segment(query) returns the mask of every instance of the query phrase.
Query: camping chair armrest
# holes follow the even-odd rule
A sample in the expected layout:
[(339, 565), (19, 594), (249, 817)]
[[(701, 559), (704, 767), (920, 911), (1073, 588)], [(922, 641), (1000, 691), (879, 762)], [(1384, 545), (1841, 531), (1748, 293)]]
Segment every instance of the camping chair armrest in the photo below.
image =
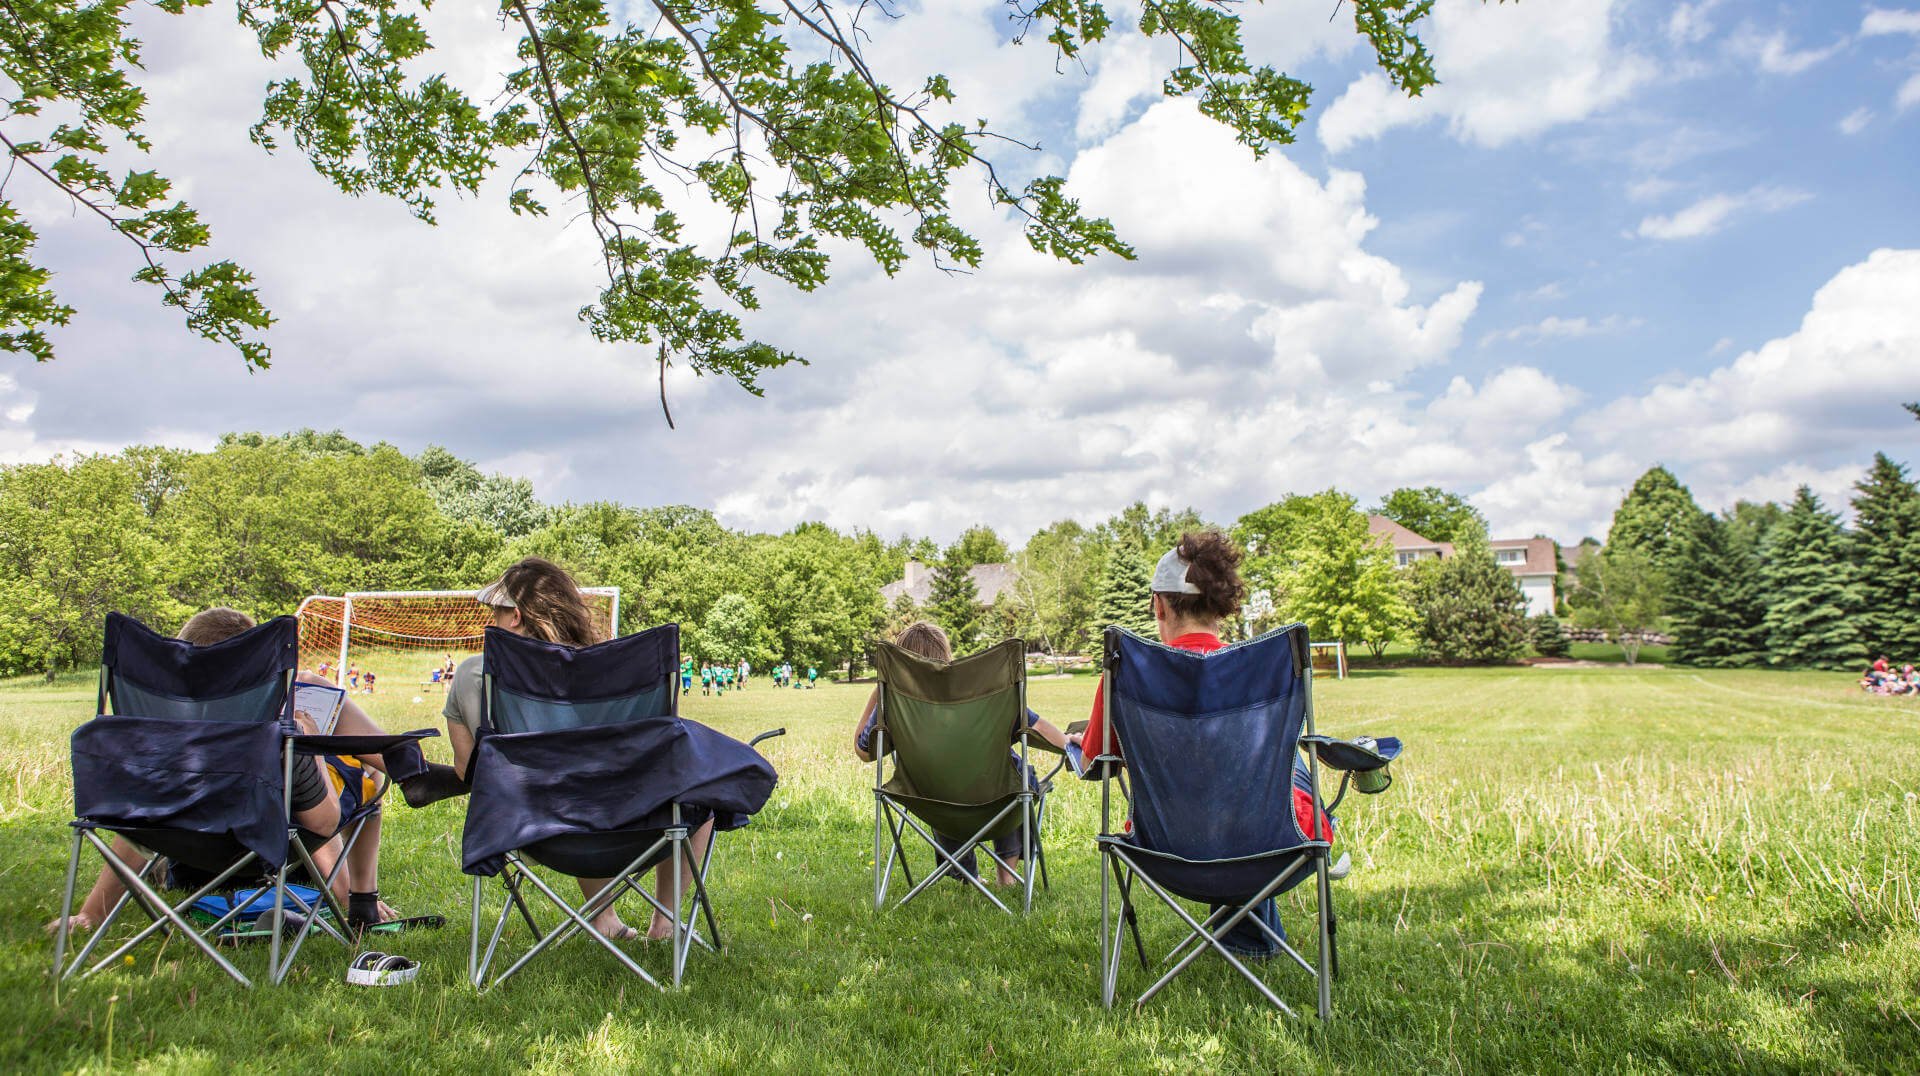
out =
[(1314, 754), (1321, 764), (1340, 771), (1370, 771), (1386, 767), (1397, 752), (1398, 742), (1394, 741), (1395, 748), (1393, 754), (1387, 754), (1356, 742), (1323, 735), (1302, 735), (1299, 742)]
[(757, 747), (758, 744), (765, 740), (786, 735), (787, 731), (784, 727), (777, 728), (765, 731), (753, 737), (748, 743), (748, 747)]
[(422, 729), (404, 733), (388, 733), (380, 735), (296, 735), (289, 738), (297, 754), (307, 755), (366, 755), (379, 754), (408, 742), (415, 742), (440, 736), (439, 730)]

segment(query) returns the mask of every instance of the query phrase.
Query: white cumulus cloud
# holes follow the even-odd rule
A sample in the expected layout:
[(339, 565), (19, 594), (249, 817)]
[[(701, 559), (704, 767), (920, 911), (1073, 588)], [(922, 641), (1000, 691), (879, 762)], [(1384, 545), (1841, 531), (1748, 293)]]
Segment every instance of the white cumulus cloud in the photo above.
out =
[(1863, 18), (1860, 33), (1864, 36), (1903, 34), (1920, 36), (1920, 10), (1870, 8)]
[(1355, 81), (1320, 115), (1319, 139), (1334, 154), (1403, 126), (1442, 120), (1459, 140), (1483, 146), (1498, 146), (1539, 134), (1557, 125), (1585, 119), (1624, 99), (1653, 74), (1652, 64), (1624, 48), (1614, 37), (1615, 0), (1566, 0), (1553, 4), (1483, 4), (1476, 0), (1439, 0), (1427, 33), (1441, 82), (1412, 100), (1392, 87), (1381, 73), (1369, 72)]
[(1742, 193), (1720, 193), (1705, 197), (1671, 214), (1646, 216), (1639, 224), (1635, 233), (1642, 238), (1658, 240), (1676, 240), (1700, 237), (1718, 232), (1737, 217), (1748, 214), (1777, 212), (1805, 202), (1812, 197), (1805, 192), (1786, 188), (1757, 187)]

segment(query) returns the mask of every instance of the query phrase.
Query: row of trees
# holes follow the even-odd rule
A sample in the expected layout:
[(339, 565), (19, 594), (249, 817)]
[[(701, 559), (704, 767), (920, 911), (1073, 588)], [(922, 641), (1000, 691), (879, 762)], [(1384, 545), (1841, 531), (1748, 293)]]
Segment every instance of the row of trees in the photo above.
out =
[(1881, 453), (1853, 488), (1851, 528), (1804, 485), (1787, 504), (1741, 502), (1719, 513), (1704, 512), (1674, 475), (1658, 466), (1639, 478), (1616, 513), (1605, 548), (1586, 547), (1578, 561), (1572, 599), (1576, 621), (1608, 629), (1628, 642), (1649, 631), (1668, 629), (1673, 634), (1672, 660), (1713, 667), (1768, 666), (1849, 668), (1882, 653), (1900, 660), (1920, 660), (1920, 492), (1904, 466)]
[[(209, 453), (153, 448), (0, 468), (0, 673), (49, 672), (93, 659), (104, 614), (117, 608), (164, 626), (215, 603), (266, 616), (289, 612), (309, 593), (471, 587), (529, 553), (564, 563), (586, 583), (622, 587), (623, 631), (666, 621), (681, 623), (690, 652), (706, 660), (857, 666), (873, 637), (923, 615), (943, 624), (961, 648), (1014, 635), (1049, 653), (1092, 653), (1107, 623), (1149, 632), (1151, 564), (1186, 531), (1210, 525), (1195, 512), (1130, 506), (1102, 523), (1054, 522), (1014, 550), (988, 527), (972, 528), (943, 550), (929, 539), (802, 525), (780, 535), (733, 532), (702, 508), (540, 503), (528, 481), (485, 474), (437, 446), (411, 457), (386, 444), (363, 446), (335, 432), (227, 436)], [(1741, 503), (1717, 515), (1702, 511), (1672, 474), (1657, 466), (1639, 479), (1617, 511), (1605, 545), (1585, 542), (1566, 591), (1575, 624), (1609, 630), (1631, 652), (1644, 634), (1670, 629), (1675, 660), (1707, 665), (1851, 666), (1874, 652), (1920, 659), (1920, 492), (1902, 467), (1881, 454), (1856, 488), (1851, 530), (1803, 487), (1789, 505)], [(1453, 555), (1400, 567), (1353, 497), (1336, 490), (1288, 497), (1244, 515), (1227, 529), (1244, 548), (1249, 599), (1240, 634), (1304, 620), (1315, 636), (1382, 651), (1403, 640), (1432, 660), (1487, 663), (1565, 647), (1559, 622), (1528, 624), (1518, 583), (1490, 552), (1484, 520), (1458, 495), (1430, 488), (1396, 490), (1371, 510), (1453, 548)], [(924, 608), (879, 596), (913, 559), (933, 566), (932, 594)], [(1007, 564), (1007, 587), (983, 605), (969, 571), (982, 564)]]
[(289, 613), (310, 593), (474, 587), (523, 555), (541, 555), (568, 566), (584, 583), (622, 587), (622, 630), (668, 621), (681, 622), (691, 652), (715, 660), (840, 664), (858, 657), (885, 614), (877, 588), (898, 574), (915, 543), (808, 524), (778, 535), (731, 532), (705, 510), (681, 507), (637, 509), (615, 504), (543, 505), (526, 481), (485, 474), (437, 447), (411, 458), (390, 445), (363, 446), (339, 434), (304, 432), (285, 436), (229, 435), (210, 453), (151, 448), (0, 469), (0, 674), (50, 672), (94, 659), (105, 612), (119, 609), (159, 625), (176, 625), (198, 608), (223, 603), (261, 617)]
[[(584, 583), (622, 587), (622, 630), (669, 621), (681, 623), (689, 651), (705, 660), (857, 665), (872, 637), (922, 615), (941, 621), (962, 647), (1006, 636), (1024, 637), (1043, 653), (1090, 652), (1108, 622), (1150, 631), (1150, 565), (1183, 532), (1209, 525), (1195, 512), (1131, 506), (1095, 526), (1062, 520), (1034, 534), (1015, 552), (988, 527), (972, 528), (943, 550), (924, 536), (890, 539), (808, 523), (780, 535), (730, 531), (706, 510), (679, 506), (636, 508), (610, 503), (543, 505), (527, 481), (486, 474), (437, 446), (411, 457), (396, 448), (308, 430), (286, 435), (232, 434), (207, 453), (153, 447), (0, 468), (0, 675), (53, 671), (94, 660), (104, 613), (119, 609), (161, 626), (176, 625), (198, 608), (224, 603), (261, 617), (290, 612), (310, 593), (474, 587), (524, 555), (541, 555), (569, 567)], [(1270, 553), (1248, 564), (1262, 603), (1243, 629), (1257, 630), (1278, 616), (1303, 616), (1352, 634), (1377, 622), (1340, 609), (1313, 567), (1338, 558), (1337, 550), (1288, 572), (1317, 586), (1281, 586), (1290, 597), (1283, 611), (1265, 591), (1278, 563)], [(1316, 536), (1341, 535), (1349, 551), (1366, 522), (1335, 494), (1289, 499), (1282, 514)], [(902, 575), (909, 558), (935, 565), (934, 595), (926, 608), (883, 604), (879, 588)], [(1011, 584), (990, 606), (980, 601), (968, 572), (979, 564), (1009, 564)], [(1357, 577), (1379, 582), (1391, 575), (1390, 562), (1370, 563)]]

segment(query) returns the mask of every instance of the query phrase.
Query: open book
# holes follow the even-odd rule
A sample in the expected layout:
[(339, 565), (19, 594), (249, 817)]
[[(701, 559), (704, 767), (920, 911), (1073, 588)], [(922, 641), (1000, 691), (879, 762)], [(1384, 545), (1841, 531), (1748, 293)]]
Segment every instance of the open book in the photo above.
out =
[(347, 696), (343, 689), (334, 686), (299, 683), (294, 686), (293, 710), (297, 713), (303, 713), (312, 721), (315, 735), (332, 735)]

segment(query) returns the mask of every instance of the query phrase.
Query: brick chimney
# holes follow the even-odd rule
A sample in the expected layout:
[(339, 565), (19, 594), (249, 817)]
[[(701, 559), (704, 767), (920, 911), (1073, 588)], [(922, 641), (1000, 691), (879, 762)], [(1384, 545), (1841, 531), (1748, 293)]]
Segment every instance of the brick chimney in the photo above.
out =
[(918, 561), (910, 559), (906, 562), (904, 570), (904, 580), (905, 588), (909, 591), (913, 590), (929, 573), (925, 565)]

